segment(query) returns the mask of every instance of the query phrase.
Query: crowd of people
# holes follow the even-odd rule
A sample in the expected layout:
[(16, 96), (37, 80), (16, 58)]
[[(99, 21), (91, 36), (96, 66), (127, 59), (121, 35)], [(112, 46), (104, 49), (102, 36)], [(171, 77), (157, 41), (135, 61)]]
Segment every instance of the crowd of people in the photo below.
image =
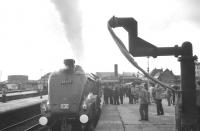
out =
[[(168, 89), (166, 89), (157, 84), (150, 83), (149, 88), (147, 84), (148, 83), (140, 83), (135, 84), (133, 83), (128, 85), (124, 85), (117, 83), (106, 83), (103, 85), (104, 99), (104, 103), (107, 104), (111, 104), (116, 105), (123, 104), (123, 99), (127, 96), (129, 100), (129, 104), (139, 104), (139, 111), (141, 118), (140, 120), (144, 120), (147, 121), (148, 119), (148, 105), (152, 103), (156, 103), (157, 115), (164, 115), (164, 112), (162, 104), (162, 99), (166, 99), (168, 103), (168, 106), (175, 105), (175, 93), (172, 91)], [(178, 90), (179, 87), (177, 86), (173, 86), (171, 87), (177, 90)]]
[[(123, 104), (124, 92), (125, 94), (124, 89), (124, 88), (118, 84), (112, 83), (106, 83), (103, 88), (104, 98), (104, 103), (107, 104), (111, 104), (118, 105), (121, 104), (119, 103)], [(120, 98), (120, 102), (119, 101)]]

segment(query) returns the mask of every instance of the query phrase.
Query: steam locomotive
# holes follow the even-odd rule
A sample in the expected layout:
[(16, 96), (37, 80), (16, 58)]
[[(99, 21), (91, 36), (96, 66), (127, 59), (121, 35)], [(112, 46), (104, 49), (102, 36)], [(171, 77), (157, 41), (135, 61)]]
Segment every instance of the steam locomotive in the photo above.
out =
[(100, 98), (101, 97), (100, 90), (99, 82), (97, 78), (94, 74), (86, 74), (83, 69), (79, 65), (75, 65), (75, 61), (72, 59), (67, 59), (63, 61), (67, 69), (63, 69), (57, 72), (52, 73), (49, 78), (48, 85), (48, 101), (41, 103), (41, 111), (42, 117), (40, 117), (39, 122), (41, 125), (46, 126), (51, 130), (60, 131), (67, 129), (76, 131), (85, 130), (90, 131), (94, 130), (95, 125), (101, 113)]

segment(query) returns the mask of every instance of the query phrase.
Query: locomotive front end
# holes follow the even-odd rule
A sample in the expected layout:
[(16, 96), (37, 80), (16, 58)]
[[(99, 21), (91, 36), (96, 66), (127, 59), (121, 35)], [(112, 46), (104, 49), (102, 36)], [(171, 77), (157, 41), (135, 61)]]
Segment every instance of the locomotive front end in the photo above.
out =
[(41, 104), (41, 112), (43, 116), (38, 120), (41, 125), (47, 126), (53, 130), (57, 131), (64, 127), (72, 127), (73, 131), (78, 131), (76, 130), (84, 129), (89, 131), (94, 129), (95, 122), (99, 118), (100, 112), (100, 99), (99, 97), (97, 80), (91, 75), (85, 73), (80, 66), (76, 65), (76, 67), (71, 59), (64, 62), (66, 66), (66, 69), (61, 70), (57, 72), (52, 73), (49, 78), (48, 85), (48, 101)]
[(79, 119), (79, 110), (81, 102), (83, 92), (85, 84), (86, 84), (86, 78), (85, 73), (80, 66), (76, 66), (71, 63), (67, 61), (69, 63), (64, 63), (68, 66), (67, 68), (51, 74), (49, 78), (48, 85), (48, 102), (44, 103), (41, 104), (41, 112), (43, 115), (43, 117), (41, 117), (42, 125), (46, 125), (52, 118), (58, 120), (64, 119), (70, 122)]

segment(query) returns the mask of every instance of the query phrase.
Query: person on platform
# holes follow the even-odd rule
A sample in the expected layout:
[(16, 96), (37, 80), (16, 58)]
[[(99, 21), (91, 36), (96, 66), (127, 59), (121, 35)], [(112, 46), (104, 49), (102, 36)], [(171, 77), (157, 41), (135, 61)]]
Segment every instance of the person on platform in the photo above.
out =
[(119, 88), (117, 84), (115, 84), (113, 90), (114, 88), (113, 92), (114, 90), (113, 94), (114, 92), (113, 96), (114, 94), (114, 103), (115, 105), (119, 105)]
[(2, 86), (2, 102), (5, 103), (6, 101), (7, 88), (6, 84), (3, 83), (1, 86)]
[(41, 83), (40, 82), (38, 86), (39, 90), (40, 98), (42, 98), (43, 92), (43, 84)]
[(108, 86), (109, 85), (105, 84), (103, 89), (104, 99), (104, 103), (107, 104), (108, 104), (109, 91)]
[[(174, 91), (172, 91), (172, 98), (171, 102), (174, 106), (175, 104), (175, 102), (176, 96)], [(175, 90), (179, 90), (180, 87), (176, 85), (174, 85), (171, 87)]]
[(129, 100), (129, 104), (133, 104), (133, 100), (131, 92), (131, 87), (132, 86), (128, 85), (128, 94)]
[(111, 83), (109, 83), (108, 90), (109, 94), (109, 98), (108, 96), (110, 104), (114, 104), (113, 93), (113, 89), (112, 91), (113, 88)]
[(130, 99), (131, 104), (133, 104), (134, 97), (135, 85), (131, 85), (130, 88), (130, 92), (131, 90), (130, 95), (131, 95), (130, 97), (131, 101)]
[(123, 104), (123, 100), (124, 92), (122, 85), (121, 85), (119, 89), (120, 102), (122, 104)]
[(148, 99), (149, 101), (148, 96), (148, 92), (143, 85), (139, 85), (139, 96), (138, 94), (139, 98), (139, 103), (140, 105), (139, 110), (141, 118), (139, 121), (146, 120), (144, 121), (148, 121), (148, 103), (149, 105)]
[(134, 86), (133, 90), (132, 88), (133, 100), (134, 105), (135, 104), (139, 101), (138, 100), (137, 88)]
[(150, 99), (150, 103), (154, 102), (153, 95), (152, 93), (154, 88), (154, 84), (152, 83), (150, 83), (149, 91)]
[(155, 98), (157, 110), (157, 115), (164, 115), (164, 112), (162, 104), (162, 96), (163, 90), (161, 86), (157, 84), (155, 87)]
[(134, 98), (135, 104), (138, 103), (139, 95), (139, 87), (137, 86), (135, 86), (134, 93)]
[(170, 89), (167, 89), (166, 92), (167, 95), (166, 96), (168, 104), (168, 106), (171, 106), (171, 102), (172, 92)]
[(155, 104), (156, 102), (156, 87), (155, 86), (157, 85), (153, 86), (151, 93), (152, 97), (152, 100)]

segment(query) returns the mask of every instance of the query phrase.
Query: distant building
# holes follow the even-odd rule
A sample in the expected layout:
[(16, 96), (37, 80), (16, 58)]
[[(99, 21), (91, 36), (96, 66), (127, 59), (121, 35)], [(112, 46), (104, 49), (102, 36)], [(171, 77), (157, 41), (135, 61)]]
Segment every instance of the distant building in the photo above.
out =
[(200, 62), (196, 62), (195, 65), (195, 74), (196, 78), (200, 80)]
[(42, 84), (42, 85), (47, 87), (48, 85), (48, 80), (51, 73), (48, 73), (44, 75), (38, 80), (38, 83)]
[(26, 82), (25, 85), (26, 89), (31, 90), (37, 90), (38, 86), (38, 84), (37, 80), (28, 80), (27, 84)]
[(99, 77), (100, 80), (102, 84), (107, 83), (118, 83), (119, 81), (118, 76), (117, 78), (115, 72), (96, 72), (96, 76)]
[[(7, 84), (10, 90), (11, 88), (11, 90), (14, 89), (22, 90), (26, 89), (26, 84), (28, 81), (28, 76), (26, 75), (9, 75), (8, 77)], [(15, 88), (14, 86), (15, 84)]]
[(9, 75), (8, 78), (7, 82), (10, 83), (15, 84), (26, 83), (28, 80), (28, 76), (26, 75)]
[(96, 75), (100, 78), (102, 83), (111, 82), (116, 82), (125, 83), (140, 82), (142, 81), (141, 78), (136, 77), (135, 73), (131, 72), (123, 72), (121, 75), (120, 73), (118, 78), (116, 78), (114, 73), (112, 72), (97, 72)]
[(114, 72), (96, 72), (96, 75), (102, 80), (115, 80), (116, 78)]
[(136, 73), (130, 72), (124, 72), (121, 74), (118, 73), (118, 66), (116, 63), (114, 66), (114, 72), (96, 72), (96, 74), (100, 79), (102, 83), (110, 83), (108, 82), (113, 83), (119, 82), (122, 83), (129, 83), (134, 82), (139, 80), (140, 79), (136, 77)]
[(161, 81), (162, 81), (171, 85), (175, 84), (176, 77), (173, 73), (173, 72), (168, 69), (167, 69), (162, 73), (161, 73), (158, 79)]
[(123, 72), (122, 75), (125, 76), (129, 76), (136, 77), (136, 73), (132, 72)]
[(124, 83), (122, 84), (129, 83), (141, 83), (143, 80), (141, 78), (134, 76), (129, 76), (121, 75), (119, 78), (120, 83)]
[(168, 69), (167, 69), (163, 71), (163, 69), (157, 69), (155, 68), (150, 74), (151, 76), (163, 82), (168, 84), (172, 85), (176, 84), (174, 85), (180, 85), (180, 76), (178, 76), (174, 75), (174, 73)]
[(150, 73), (150, 77), (151, 76), (155, 78), (158, 78), (160, 75), (161, 74), (163, 73), (163, 69), (155, 69), (157, 68), (153, 69)]
[(179, 75), (175, 75), (174, 85), (175, 83), (175, 85), (179, 85), (180, 87), (181, 80), (181, 76)]
[(28, 80), (28, 76), (26, 75), (9, 75), (8, 77), (7, 84), (10, 90), (17, 90), (15, 89), (22, 90), (33, 90), (37, 89), (37, 81), (33, 80)]

